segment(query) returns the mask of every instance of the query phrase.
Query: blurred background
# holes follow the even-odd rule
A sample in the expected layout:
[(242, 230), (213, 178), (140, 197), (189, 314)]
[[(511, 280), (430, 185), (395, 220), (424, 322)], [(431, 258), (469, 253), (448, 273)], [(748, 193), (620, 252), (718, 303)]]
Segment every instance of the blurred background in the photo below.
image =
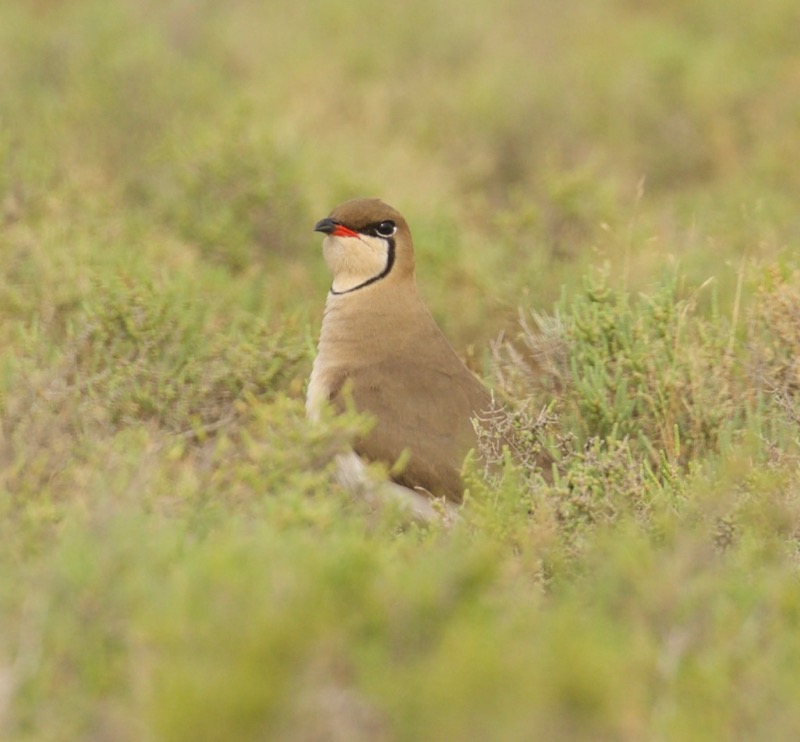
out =
[[(311, 225), (340, 201), (357, 196), (380, 196), (408, 216), (417, 242), (420, 283), (433, 311), (458, 346), (487, 339), (509, 323), (522, 303), (546, 308), (590, 265), (610, 264), (612, 276), (635, 287), (646, 284), (668, 261), (679, 261), (690, 279), (701, 282), (712, 275), (729, 290), (739, 258), (772, 256), (797, 240), (800, 224), (796, 202), (800, 184), (800, 56), (796, 53), (800, 10), (789, 0), (765, 0), (756, 11), (713, 0), (599, 0), (578, 5), (542, 0), (415, 0), (392, 4), (361, 0), (324, 0), (320, 2), (39, 0), (0, 7), (0, 139), (2, 206), (6, 225), (46, 220), (49, 230), (96, 226), (90, 245), (78, 235), (63, 235), (63, 263), (82, 275), (111, 252), (126, 264), (157, 255), (161, 269), (222, 268), (236, 276), (237, 293), (257, 311), (319, 314), (328, 279)], [(36, 279), (33, 290), (68, 305), (85, 281), (63, 286), (61, 272), (16, 248), (18, 259)]]
[[(800, 366), (800, 45), (798, 0), (590, 0), (415, 0), (387, 3), (370, 0), (8, 0), (0, 3), (0, 737), (4, 740), (480, 740), (561, 739), (800, 739), (800, 591), (798, 585)], [(349, 417), (310, 427), (302, 403), (330, 279), (313, 225), (339, 202), (357, 196), (380, 196), (408, 217), (415, 238), (420, 291), (459, 354), (508, 398), (509, 418), (530, 452), (542, 429), (560, 456), (561, 475), (549, 486), (524, 459), (492, 480), (467, 463), (468, 503), (454, 529), (410, 527), (397, 513), (369, 511), (333, 483), (333, 459), (360, 428)]]

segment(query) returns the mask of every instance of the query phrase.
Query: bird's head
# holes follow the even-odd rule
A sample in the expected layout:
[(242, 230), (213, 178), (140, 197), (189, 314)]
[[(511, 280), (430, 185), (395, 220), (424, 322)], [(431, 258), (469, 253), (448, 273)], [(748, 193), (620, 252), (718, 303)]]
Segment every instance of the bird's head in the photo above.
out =
[(354, 199), (337, 206), (329, 216), (319, 221), (315, 226), (315, 231), (324, 233), (323, 250), (325, 261), (333, 274), (332, 293), (337, 295), (355, 292), (384, 281), (391, 282), (412, 278), (414, 273), (414, 256), (412, 239), (407, 223), (399, 212), (378, 199)]

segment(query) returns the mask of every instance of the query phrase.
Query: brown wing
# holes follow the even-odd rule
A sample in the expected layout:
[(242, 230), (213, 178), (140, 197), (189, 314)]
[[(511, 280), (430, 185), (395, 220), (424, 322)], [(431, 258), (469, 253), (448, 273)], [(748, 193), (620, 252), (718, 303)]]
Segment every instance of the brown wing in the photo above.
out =
[(473, 415), (489, 408), (491, 399), (487, 390), (468, 370), (447, 345), (436, 354), (431, 347), (423, 348), (409, 364), (409, 355), (385, 358), (382, 362), (352, 370), (332, 396), (334, 403), (343, 408), (345, 402), (342, 391), (348, 378), (352, 381), (348, 386), (357, 410), (375, 415), (376, 423), (371, 432), (354, 444), (355, 451), (366, 458), (393, 465), (406, 450), (410, 457), (401, 472), (393, 477), (396, 482), (410, 488), (421, 487), (436, 495), (460, 502), (464, 493), (459, 469), (468, 450), (476, 447), (477, 441), (472, 422)]

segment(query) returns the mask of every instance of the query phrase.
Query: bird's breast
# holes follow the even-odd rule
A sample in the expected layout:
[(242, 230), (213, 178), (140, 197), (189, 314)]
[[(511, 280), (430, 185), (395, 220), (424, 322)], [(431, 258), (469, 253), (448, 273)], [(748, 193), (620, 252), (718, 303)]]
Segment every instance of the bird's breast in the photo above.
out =
[(367, 330), (352, 309), (353, 302), (351, 298), (330, 295), (326, 304), (316, 356), (313, 363), (306, 399), (306, 411), (309, 418), (318, 420), (322, 408), (330, 399), (332, 390), (339, 385), (343, 376), (364, 361), (364, 348)]
[(395, 357), (417, 338), (421, 324), (416, 305), (387, 301), (369, 301), (374, 292), (366, 290), (357, 294), (341, 296), (329, 295), (325, 309), (317, 351), (309, 383), (306, 406), (308, 415), (314, 419), (318, 418), (321, 408), (330, 398), (332, 390), (340, 388), (343, 379), (365, 367), (383, 364)]
[(317, 421), (320, 416), (322, 408), (329, 398), (333, 382), (332, 375), (320, 361), (320, 356), (318, 355), (314, 362), (309, 382), (306, 399), (306, 414), (312, 420)]

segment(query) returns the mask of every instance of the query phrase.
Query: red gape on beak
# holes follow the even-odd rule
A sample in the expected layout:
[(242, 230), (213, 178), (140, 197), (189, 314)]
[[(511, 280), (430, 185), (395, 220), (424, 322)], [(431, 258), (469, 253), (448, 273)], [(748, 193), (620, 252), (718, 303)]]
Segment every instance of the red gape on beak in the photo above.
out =
[(334, 236), (349, 237), (359, 237), (358, 233), (348, 228), (343, 225), (338, 224), (332, 233)]
[(359, 237), (358, 233), (330, 218), (326, 218), (319, 221), (315, 226), (314, 230), (320, 232), (330, 235), (344, 237)]

